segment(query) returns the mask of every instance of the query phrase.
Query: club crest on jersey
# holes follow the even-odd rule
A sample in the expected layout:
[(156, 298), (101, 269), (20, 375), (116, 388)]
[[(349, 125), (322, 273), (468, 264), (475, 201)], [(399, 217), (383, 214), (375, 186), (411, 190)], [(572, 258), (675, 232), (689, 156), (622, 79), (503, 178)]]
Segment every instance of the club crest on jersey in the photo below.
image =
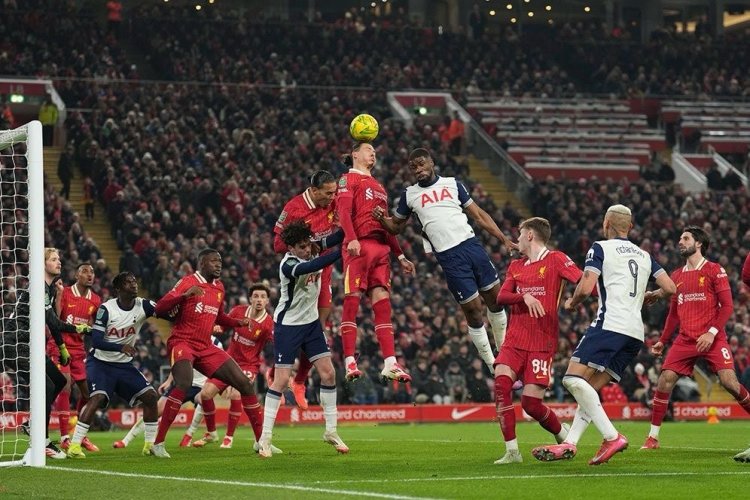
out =
[(334, 211), (329, 211), (327, 215), (328, 222), (331, 223), (333, 220), (335, 215)]
[(92, 314), (94, 310), (94, 306), (90, 306), (88, 309), (88, 314), (90, 315)]
[(257, 338), (260, 336), (261, 332), (261, 330), (260, 329), (256, 329), (254, 333), (254, 337)]
[(544, 278), (546, 271), (546, 266), (543, 266), (539, 268), (538, 272), (539, 278)]
[(705, 278), (704, 276), (700, 276), (699, 279), (699, 285), (700, 287), (704, 287), (705, 285)]
[(423, 207), (428, 204), (436, 203), (443, 200), (447, 199), (454, 200), (448, 188), (444, 188), (438, 194), (437, 190), (432, 190), (432, 193), (424, 192), (421, 196), (421, 206)]
[(217, 294), (217, 299), (220, 303), (222, 300), (222, 294), (223, 293), (219, 292)]

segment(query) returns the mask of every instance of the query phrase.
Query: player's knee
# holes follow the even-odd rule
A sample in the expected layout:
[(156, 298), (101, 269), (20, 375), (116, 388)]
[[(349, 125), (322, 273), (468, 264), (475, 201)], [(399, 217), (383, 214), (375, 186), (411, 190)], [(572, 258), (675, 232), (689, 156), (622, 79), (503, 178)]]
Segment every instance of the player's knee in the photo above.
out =
[(149, 390), (140, 396), (139, 398), (143, 405), (147, 407), (151, 407), (156, 406), (157, 402), (157, 395), (155, 391)]
[(543, 405), (541, 399), (525, 395), (522, 395), (521, 400), (521, 404), (524, 411), (530, 416), (536, 420), (540, 420), (543, 416)]
[(723, 373), (719, 374), (719, 380), (721, 385), (736, 398), (740, 392), (740, 385), (733, 371), (727, 374)]
[(330, 386), (335, 384), (335, 371), (331, 362), (328, 363), (324, 363), (317, 367), (319, 375), (321, 379), (321, 384)]

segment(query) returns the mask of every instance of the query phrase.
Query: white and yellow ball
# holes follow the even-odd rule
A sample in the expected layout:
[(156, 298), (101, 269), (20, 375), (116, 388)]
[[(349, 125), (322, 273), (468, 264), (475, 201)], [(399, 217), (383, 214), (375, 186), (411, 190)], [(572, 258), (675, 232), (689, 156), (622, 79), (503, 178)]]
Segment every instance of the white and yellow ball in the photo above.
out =
[(359, 114), (350, 122), (350, 134), (355, 141), (362, 142), (371, 142), (378, 136), (379, 130), (379, 126), (377, 120), (372, 116), (368, 114)]

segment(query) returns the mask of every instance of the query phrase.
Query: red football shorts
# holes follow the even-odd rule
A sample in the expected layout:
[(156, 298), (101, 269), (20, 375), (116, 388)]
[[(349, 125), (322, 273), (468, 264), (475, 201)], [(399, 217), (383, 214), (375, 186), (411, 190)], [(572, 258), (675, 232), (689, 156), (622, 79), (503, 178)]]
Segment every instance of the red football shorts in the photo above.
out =
[(171, 337), (167, 343), (168, 352), (171, 366), (182, 360), (188, 360), (193, 366), (193, 368), (199, 371), (207, 377), (211, 377), (223, 364), (232, 359), (225, 351), (217, 347), (212, 344), (208, 344), (199, 348), (183, 340), (177, 340), (173, 341)]
[(494, 365), (506, 365), (516, 374), (516, 378), (523, 381), (524, 384), (533, 384), (545, 387), (549, 387), (551, 373), (553, 353), (546, 351), (527, 351), (504, 345), (495, 360)]
[(360, 239), (361, 250), (359, 256), (350, 256), (343, 247), (344, 293), (349, 294), (358, 290), (364, 292), (379, 286), (390, 290), (390, 246), (373, 239)]
[(70, 363), (66, 366), (60, 364), (59, 348), (51, 337), (47, 342), (46, 351), (47, 355), (63, 374), (70, 374), (73, 381), (77, 382), (87, 380), (85, 366), (86, 352), (83, 346), (77, 347), (72, 347), (66, 344), (66, 346), (71, 357)]
[(706, 360), (711, 370), (715, 373), (723, 369), (734, 369), (734, 362), (731, 350), (725, 337), (715, 339), (711, 347), (708, 352), (699, 353), (694, 341), (688, 339), (680, 334), (669, 350), (663, 363), (662, 370), (670, 370), (682, 375), (689, 376), (693, 374), (693, 369), (696, 361), (702, 358)]
[[(217, 387), (219, 394), (223, 393), (229, 386), (229, 384), (221, 380), (215, 378), (211, 378), (206, 382), (212, 384)], [(253, 367), (241, 366), (243, 372), (253, 383), (257, 377), (258, 367)]]
[(318, 300), (318, 308), (330, 308), (332, 304), (332, 292), (331, 283), (333, 266), (328, 266), (322, 270), (321, 279), (321, 288)]

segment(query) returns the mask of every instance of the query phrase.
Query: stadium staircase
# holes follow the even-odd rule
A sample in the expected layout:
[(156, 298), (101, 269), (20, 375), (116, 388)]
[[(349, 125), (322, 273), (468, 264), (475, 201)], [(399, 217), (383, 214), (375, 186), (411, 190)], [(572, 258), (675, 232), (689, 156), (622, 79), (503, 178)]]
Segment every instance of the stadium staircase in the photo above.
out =
[[(102, 257), (113, 272), (119, 271), (119, 264), (122, 253), (118, 247), (115, 239), (112, 235), (110, 224), (106, 216), (106, 208), (99, 202), (95, 202), (95, 215), (93, 220), (85, 220), (85, 209), (83, 199), (83, 177), (76, 165), (71, 185), (69, 201), (73, 211), (79, 214), (86, 234), (93, 239), (100, 251)], [(53, 186), (56, 192), (60, 192), (62, 184), (57, 174), (57, 168), (62, 149), (58, 147), (44, 147), (43, 162), (45, 182)], [(170, 332), (169, 323), (164, 320), (152, 320), (156, 324), (161, 336), (166, 340)], [(140, 287), (141, 295), (148, 291), (144, 287)]]
[(716, 375), (707, 373), (697, 365), (694, 370), (694, 379), (698, 385), (701, 396), (701, 402), (731, 402), (735, 401), (732, 395), (720, 384)]
[(473, 156), (469, 156), (467, 159), (469, 166), (469, 175), (472, 180), (481, 185), (484, 190), (493, 200), (497, 207), (502, 208), (507, 202), (525, 218), (531, 217), (531, 215), (527, 206), (520, 200), (516, 194), (508, 189), (499, 177), (492, 173), (485, 162)]

